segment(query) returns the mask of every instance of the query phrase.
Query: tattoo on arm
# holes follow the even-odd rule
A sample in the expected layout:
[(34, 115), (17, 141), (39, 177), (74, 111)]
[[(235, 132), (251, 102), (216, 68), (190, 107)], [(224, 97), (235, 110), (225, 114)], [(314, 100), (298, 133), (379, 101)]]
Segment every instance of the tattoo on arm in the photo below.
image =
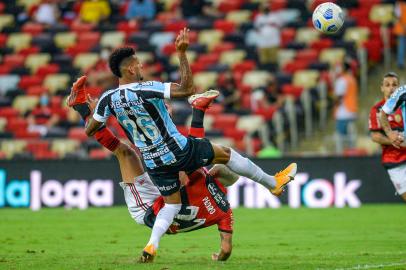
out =
[(180, 84), (182, 89), (189, 89), (193, 87), (193, 77), (192, 72), (190, 66), (188, 62), (187, 56), (185, 52), (180, 52), (179, 55), (179, 60), (180, 64), (179, 69), (181, 79), (181, 83)]
[(382, 112), (381, 111), (380, 119), (380, 123), (386, 135), (388, 135), (392, 130), (389, 123), (388, 118), (386, 113)]

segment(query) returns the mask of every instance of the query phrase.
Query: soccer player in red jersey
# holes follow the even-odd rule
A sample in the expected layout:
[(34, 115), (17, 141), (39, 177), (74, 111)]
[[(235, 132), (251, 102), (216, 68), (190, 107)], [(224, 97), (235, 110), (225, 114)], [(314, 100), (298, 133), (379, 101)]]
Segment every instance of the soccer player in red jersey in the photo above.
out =
[[(171, 234), (190, 231), (210, 226), (217, 225), (220, 232), (220, 252), (212, 255), (213, 260), (226, 260), (231, 255), (232, 245), (232, 228), (233, 222), (232, 211), (227, 200), (225, 186), (233, 185), (240, 177), (223, 165), (215, 165), (211, 170), (203, 168), (188, 173), (180, 172), (180, 178), (183, 185), (180, 191), (182, 200), (182, 207), (167, 232)], [(123, 180), (120, 184), (124, 191), (125, 198), (130, 215), (139, 224), (152, 227), (158, 212), (164, 205), (164, 201), (158, 190), (142, 167), (140, 159), (135, 151), (127, 145), (122, 143), (108, 128), (104, 127), (96, 132), (95, 137), (101, 144), (115, 154), (119, 162)], [(205, 111), (214, 98), (218, 95), (217, 91), (211, 90), (201, 94), (192, 96), (189, 100), (193, 108), (193, 117), (189, 135), (195, 137), (204, 137), (203, 119)], [(87, 104), (84, 86), (87, 77), (82, 77), (75, 82), (68, 100), (68, 105), (78, 111), (85, 120), (93, 108)], [(145, 262), (151, 262), (155, 256), (141, 256), (140, 261)], [(291, 172), (291, 167), (297, 165), (291, 164), (288, 168), (278, 174), (285, 174)]]
[[(385, 133), (385, 129), (380, 122), (380, 114), (386, 114), (383, 108), (385, 103), (399, 86), (399, 79), (397, 73), (390, 72), (384, 75), (381, 88), (384, 98), (372, 107), (369, 118), (369, 129), (371, 133), (372, 140), (382, 146), (382, 163), (389, 175), (395, 187), (397, 193), (406, 201), (406, 148), (395, 145)], [(387, 115), (387, 124), (393, 133), (394, 137), (404, 137), (400, 134), (404, 131), (404, 122), (401, 109), (399, 106), (393, 113)]]

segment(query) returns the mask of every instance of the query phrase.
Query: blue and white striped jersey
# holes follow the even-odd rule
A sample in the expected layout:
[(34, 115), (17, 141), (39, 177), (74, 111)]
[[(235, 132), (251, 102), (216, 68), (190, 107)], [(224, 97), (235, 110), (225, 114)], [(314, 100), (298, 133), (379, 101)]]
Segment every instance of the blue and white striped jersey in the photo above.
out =
[[(406, 91), (406, 85), (404, 85), (395, 90), (395, 91), (386, 101), (384, 105), (382, 106), (382, 110), (387, 114), (392, 114), (400, 107), (401, 107), (403, 120), (404, 127), (406, 127)], [(406, 138), (406, 128), (405, 129), (404, 134)]]
[(138, 147), (142, 154), (146, 166), (151, 169), (165, 165), (169, 165), (177, 161), (175, 154), (184, 149), (187, 143), (187, 138), (180, 134), (173, 122), (164, 103), (164, 98), (170, 98), (170, 83), (163, 83), (155, 81), (147, 81), (147, 82), (127, 84), (106, 92), (102, 95), (95, 109), (93, 117), (96, 121), (105, 122), (111, 114), (116, 118), (125, 131), (129, 139)]

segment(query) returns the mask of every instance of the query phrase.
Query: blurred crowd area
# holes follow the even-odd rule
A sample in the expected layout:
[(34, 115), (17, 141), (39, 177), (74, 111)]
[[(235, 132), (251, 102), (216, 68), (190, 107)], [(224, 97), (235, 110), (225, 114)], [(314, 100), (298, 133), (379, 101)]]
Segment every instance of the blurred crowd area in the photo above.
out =
[[(65, 101), (73, 81), (85, 73), (88, 77), (88, 92), (96, 98), (105, 90), (117, 86), (117, 79), (110, 73), (107, 62), (110, 52), (118, 46), (131, 45), (137, 49), (137, 55), (143, 64), (145, 80), (179, 81), (178, 64), (173, 40), (183, 27), (191, 28), (188, 55), (197, 88), (201, 91), (214, 88), (222, 93), (206, 114), (205, 123), (206, 135), (216, 142), (233, 147), (251, 156), (266, 157), (277, 157), (296, 146), (302, 137), (310, 135), (334, 117), (335, 97), (335, 82), (346, 72), (359, 81), (359, 53), (360, 48), (367, 52), (368, 67), (381, 64), (383, 55), (382, 26), (390, 30), (390, 46), (395, 46), (396, 40), (391, 28), (396, 19), (395, 1), (375, 0), (350, 0), (334, 1), (344, 9), (347, 17), (342, 31), (332, 36), (323, 35), (312, 27), (311, 14), (317, 5), (327, 1), (311, 0), (273, 0), (269, 1), (221, 0), (95, 0), (74, 1), (52, 0), (0, 1), (0, 158), (54, 159), (61, 158), (109, 158), (111, 154), (85, 135), (83, 122), (78, 114), (66, 107)], [(174, 122), (182, 133), (187, 134), (192, 108), (184, 101), (172, 101)], [(107, 124), (119, 137), (125, 139), (125, 134), (114, 119)]]

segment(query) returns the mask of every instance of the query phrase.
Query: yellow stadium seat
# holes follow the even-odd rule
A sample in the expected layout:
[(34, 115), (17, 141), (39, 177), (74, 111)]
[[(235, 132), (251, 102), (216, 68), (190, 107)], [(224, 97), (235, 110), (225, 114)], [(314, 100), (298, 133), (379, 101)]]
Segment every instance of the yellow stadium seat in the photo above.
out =
[(18, 96), (13, 100), (12, 107), (16, 109), (20, 112), (21, 116), (22, 115), (31, 110), (38, 104), (39, 98), (40, 97), (34, 96)]
[(303, 28), (299, 28), (296, 33), (295, 40), (297, 42), (308, 44), (313, 42), (319, 40), (320, 36), (320, 32), (315, 29), (312, 27), (301, 27)]
[(51, 58), (50, 54), (46, 53), (39, 53), (37, 54), (32, 54), (27, 57), (25, 61), (25, 66), (30, 69), (32, 73), (35, 73), (38, 68), (42, 66), (47, 64), (51, 59)]
[(27, 144), (27, 142), (23, 140), (18, 140), (14, 139), (12, 140), (6, 140), (1, 142), (1, 144), (0, 151), (4, 153), (5, 153), (7, 159), (11, 159), (15, 154), (23, 152)]
[(69, 84), (70, 80), (70, 76), (67, 74), (49, 74), (51, 75), (47, 75), (43, 83), (43, 84), (48, 90), (51, 94), (55, 94), (58, 90), (65, 90), (70, 88)]
[(158, 0), (158, 2), (160, 2), (163, 6), (165, 11), (170, 11), (173, 6), (178, 3), (178, 0)]
[(51, 146), (51, 150), (55, 152), (60, 156), (58, 157), (64, 157), (67, 155), (66, 154), (75, 152), (78, 148), (79, 147), (79, 143), (77, 140), (65, 139), (57, 139), (53, 141)]
[(372, 6), (371, 10), (369, 14), (369, 17), (371, 21), (386, 25), (394, 21), (394, 15), (393, 17), (394, 11), (394, 6), (391, 4), (378, 4), (373, 6)]
[(137, 52), (136, 55), (141, 63), (145, 63), (150, 62), (154, 60), (154, 57), (152, 53), (150, 52)]
[(57, 33), (54, 37), (54, 41), (55, 45), (59, 48), (65, 49), (76, 44), (77, 35), (73, 32), (59, 32), (61, 33)]
[(214, 87), (217, 83), (218, 73), (214, 72), (199, 72), (194, 75), (194, 82), (195, 86), (203, 90), (206, 90), (210, 88), (210, 87)]
[(231, 66), (237, 63), (243, 61), (246, 56), (246, 51), (242, 50), (231, 50), (229, 51), (223, 52), (220, 57), (220, 61), (218, 61), (222, 64), (225, 64)]
[(248, 10), (236, 10), (234, 11), (228, 12), (226, 15), (226, 20), (229, 21), (233, 22), (238, 25), (239, 25), (246, 22), (250, 22), (251, 18), (252, 12)]
[(329, 63), (330, 67), (332, 67), (336, 64), (338, 63), (342, 63), (346, 54), (346, 53), (345, 49), (341, 48), (328, 48), (323, 50), (322, 50), (319, 57), (320, 62), (322, 62)]
[(3, 14), (1, 15), (0, 16), (0, 32), (4, 27), (9, 26), (10, 26), (14, 25), (14, 16), (9, 14)]
[(354, 41), (359, 48), (363, 43), (364, 42), (368, 40), (369, 34), (370, 32), (368, 28), (366, 27), (352, 27), (345, 30), (344, 39), (346, 41)]
[(30, 46), (31, 40), (32, 38), (30, 34), (26, 33), (14, 33), (10, 34), (8, 39), (7, 42), (7, 47), (10, 47), (14, 49), (14, 51), (18, 51), (22, 49), (28, 48)]
[(256, 71), (251, 71), (244, 74), (243, 80), (243, 84), (246, 85), (250, 86), (253, 88), (261, 87), (263, 86), (267, 86), (269, 81), (272, 77), (271, 73), (270, 73), (267, 71), (258, 70)]
[(24, 6), (26, 10), (28, 10), (34, 5), (40, 4), (41, 0), (17, 0), (18, 4)]
[(243, 130), (247, 132), (248, 133), (252, 133), (261, 129), (266, 123), (263, 117), (259, 115), (248, 115), (246, 116), (241, 116), (238, 121), (237, 124), (237, 129)]
[[(188, 51), (186, 52), (189, 63), (190, 64), (194, 62), (197, 56), (196, 52), (192, 51)], [(170, 61), (169, 59), (170, 64), (175, 66), (179, 66), (179, 61), (178, 57), (176, 53), (175, 53), (170, 56)]]
[(235, 145), (234, 140), (230, 138), (220, 137), (214, 137), (216, 138), (211, 138), (210, 141), (215, 144), (221, 145), (227, 147), (231, 147), (232, 149)]
[(199, 43), (208, 46), (206, 47), (210, 50), (213, 48), (222, 41), (223, 35), (224, 35), (222, 31), (216, 30), (204, 30), (199, 33), (198, 40)]
[(286, 63), (294, 59), (296, 55), (296, 50), (290, 49), (282, 49), (278, 51), (277, 59), (278, 65), (279, 67), (283, 67), (285, 64)]
[(102, 47), (110, 47), (114, 48), (120, 46), (124, 43), (125, 39), (125, 34), (124, 32), (116, 31), (108, 31), (110, 32), (106, 32), (102, 35), (100, 43)]
[(73, 63), (74, 67), (79, 68), (84, 72), (85, 71), (89, 68), (93, 66), (99, 59), (99, 54), (95, 53), (79, 53), (75, 58)]
[(295, 72), (293, 78), (293, 84), (296, 86), (300, 86), (305, 88), (306, 89), (312, 88), (317, 86), (319, 77), (320, 75), (319, 71), (315, 70), (302, 70)]

